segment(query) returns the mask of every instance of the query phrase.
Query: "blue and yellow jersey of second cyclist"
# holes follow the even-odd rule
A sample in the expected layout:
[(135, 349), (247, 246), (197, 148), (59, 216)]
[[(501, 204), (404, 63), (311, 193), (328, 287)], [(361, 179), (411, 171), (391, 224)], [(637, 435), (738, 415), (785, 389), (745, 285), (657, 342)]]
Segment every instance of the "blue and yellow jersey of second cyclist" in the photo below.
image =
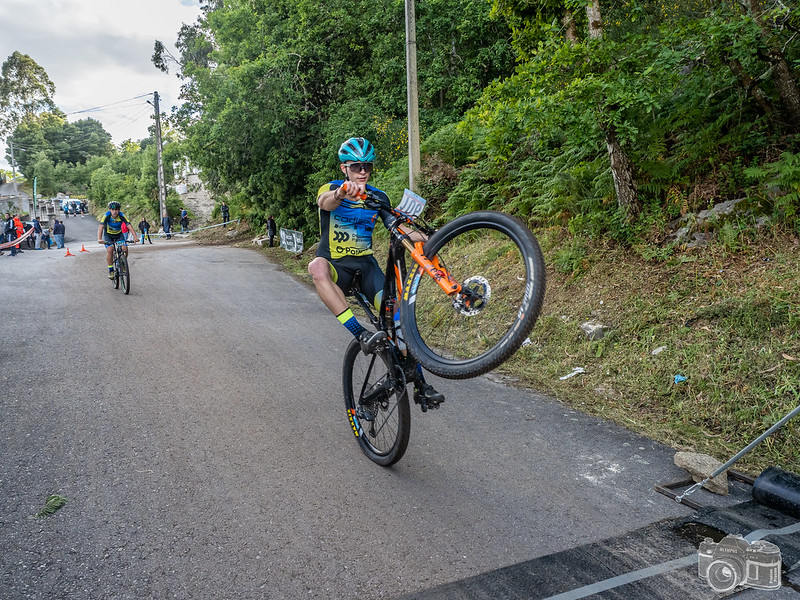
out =
[(123, 222), (130, 225), (123, 213), (119, 213), (116, 219), (111, 216), (111, 211), (107, 211), (100, 221), (100, 223), (104, 225), (105, 232), (112, 236), (122, 234), (121, 227)]
[[(377, 211), (366, 208), (362, 202), (355, 203), (345, 198), (337, 208), (332, 211), (319, 209), (320, 225), (320, 241), (316, 254), (327, 259), (337, 259), (345, 257), (354, 257), (373, 255), (372, 244), (372, 236), (375, 224), (378, 218)], [(344, 180), (335, 180), (321, 186), (317, 194), (317, 198), (323, 193), (337, 189), (343, 184)], [(380, 197), (388, 204), (389, 200), (385, 192), (368, 185), (368, 190)]]

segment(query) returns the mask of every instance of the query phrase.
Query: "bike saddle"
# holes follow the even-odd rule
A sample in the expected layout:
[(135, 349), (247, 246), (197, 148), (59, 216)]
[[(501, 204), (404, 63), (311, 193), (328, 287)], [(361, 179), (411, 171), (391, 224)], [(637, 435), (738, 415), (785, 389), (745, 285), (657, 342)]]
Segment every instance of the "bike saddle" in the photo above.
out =
[(356, 270), (350, 285), (345, 293), (345, 296), (354, 296), (361, 291), (360, 285), (360, 281), (362, 272), (360, 270)]

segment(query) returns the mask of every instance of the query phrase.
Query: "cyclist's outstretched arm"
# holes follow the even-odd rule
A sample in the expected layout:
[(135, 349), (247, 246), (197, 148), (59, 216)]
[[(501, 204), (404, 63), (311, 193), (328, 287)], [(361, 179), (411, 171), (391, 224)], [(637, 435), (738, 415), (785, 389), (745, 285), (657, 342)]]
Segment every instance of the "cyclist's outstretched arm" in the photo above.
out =
[(317, 199), (318, 205), (321, 209), (328, 211), (332, 211), (336, 209), (347, 196), (354, 202), (363, 197), (366, 189), (365, 185), (349, 181), (344, 183), (339, 187), (334, 190), (327, 191), (319, 195)]

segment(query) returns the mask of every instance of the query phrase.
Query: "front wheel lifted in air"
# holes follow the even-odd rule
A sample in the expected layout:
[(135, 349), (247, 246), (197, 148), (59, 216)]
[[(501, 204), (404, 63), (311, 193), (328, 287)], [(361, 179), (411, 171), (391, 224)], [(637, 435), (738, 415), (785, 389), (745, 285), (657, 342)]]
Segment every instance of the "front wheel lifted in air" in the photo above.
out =
[(424, 246), (425, 256), (438, 263), (461, 287), (460, 292), (446, 296), (436, 281), (417, 265), (409, 271), (402, 294), (401, 321), (407, 344), (412, 354), (423, 367), (439, 376), (452, 379), (475, 377), (494, 369), (517, 351), (532, 330), (542, 306), (545, 290), (545, 267), (542, 252), (534, 235), (520, 220), (506, 214), (493, 211), (479, 211), (462, 216), (445, 225), (428, 239)]

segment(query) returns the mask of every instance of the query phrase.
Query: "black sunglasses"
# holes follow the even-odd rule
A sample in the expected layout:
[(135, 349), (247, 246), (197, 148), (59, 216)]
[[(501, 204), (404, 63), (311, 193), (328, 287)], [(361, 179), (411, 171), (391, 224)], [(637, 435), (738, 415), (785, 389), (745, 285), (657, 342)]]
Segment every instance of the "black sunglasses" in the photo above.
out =
[(350, 171), (354, 173), (361, 172), (365, 172), (370, 175), (373, 169), (373, 163), (369, 162), (364, 163), (352, 163), (347, 165), (347, 167)]

